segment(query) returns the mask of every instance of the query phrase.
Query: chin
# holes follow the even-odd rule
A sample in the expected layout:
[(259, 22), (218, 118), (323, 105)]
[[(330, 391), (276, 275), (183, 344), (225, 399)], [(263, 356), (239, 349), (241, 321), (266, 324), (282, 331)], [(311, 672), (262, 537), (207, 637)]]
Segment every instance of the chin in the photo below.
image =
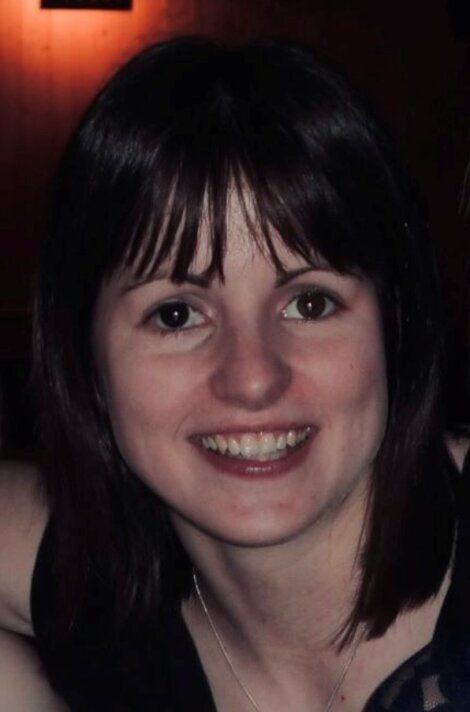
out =
[(202, 516), (193, 515), (188, 516), (172, 511), (170, 515), (177, 532), (181, 532), (182, 538), (186, 539), (187, 535), (192, 536), (197, 532), (221, 544), (246, 548), (266, 547), (280, 545), (294, 541), (298, 538), (303, 538), (316, 529), (316, 525), (324, 518), (326, 507), (319, 506), (316, 511), (303, 512), (295, 511), (291, 507), (288, 511), (285, 505), (278, 507), (278, 511), (266, 511), (265, 507), (261, 510), (259, 506), (248, 511), (234, 508), (233, 502), (229, 512), (222, 507), (216, 508), (217, 513), (216, 517), (207, 518), (207, 512)]

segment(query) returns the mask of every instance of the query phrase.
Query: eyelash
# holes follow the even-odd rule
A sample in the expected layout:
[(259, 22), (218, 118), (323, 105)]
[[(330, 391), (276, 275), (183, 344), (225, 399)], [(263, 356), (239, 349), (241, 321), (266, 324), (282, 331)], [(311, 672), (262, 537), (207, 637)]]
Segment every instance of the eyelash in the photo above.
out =
[[(301, 322), (320, 321), (334, 315), (343, 305), (339, 298), (331, 294), (327, 290), (317, 287), (305, 289), (295, 295), (288, 304), (282, 311), (284, 318)], [(319, 297), (328, 303), (327, 309), (329, 313), (323, 314), (324, 308), (321, 314), (315, 315), (310, 318), (306, 316), (292, 317), (287, 316), (287, 311), (292, 305), (303, 297), (309, 297)]]
[[(143, 321), (147, 324), (153, 321), (153, 326), (158, 332), (164, 336), (178, 336), (185, 332), (199, 327), (203, 325), (204, 319), (200, 310), (196, 308), (182, 298), (183, 299), (174, 299), (166, 301), (151, 311), (151, 312)], [(158, 325), (156, 322), (159, 316), (161, 320), (161, 312), (166, 307), (170, 307), (173, 305), (186, 308), (191, 313), (199, 315), (201, 318), (201, 324), (190, 326), (176, 326), (173, 328), (166, 326)]]
[[(192, 331), (204, 325), (205, 320), (200, 310), (193, 306), (183, 298), (181, 299), (172, 299), (164, 302), (154, 309), (145, 317), (144, 322), (146, 324), (153, 322), (153, 326), (162, 336), (179, 336), (188, 331)], [(316, 287), (303, 289), (292, 297), (286, 306), (280, 311), (284, 319), (301, 322), (320, 321), (334, 315), (337, 311), (343, 307), (341, 300), (324, 289)], [(170, 307), (173, 305), (186, 308), (191, 313), (200, 315), (201, 323), (190, 326), (176, 326), (173, 328), (166, 326), (158, 325), (156, 322), (158, 317), (161, 317), (161, 311), (166, 307)], [(295, 302), (309, 295), (322, 298), (329, 303), (327, 314), (321, 314), (310, 319), (304, 316), (294, 317), (287, 316), (287, 311)]]

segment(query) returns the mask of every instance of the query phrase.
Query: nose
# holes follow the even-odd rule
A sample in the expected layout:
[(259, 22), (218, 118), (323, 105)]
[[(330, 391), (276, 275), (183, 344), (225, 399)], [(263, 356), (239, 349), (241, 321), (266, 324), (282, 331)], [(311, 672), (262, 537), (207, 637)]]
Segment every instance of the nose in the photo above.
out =
[(212, 377), (211, 382), (212, 391), (217, 398), (252, 411), (264, 409), (277, 401), (288, 388), (292, 378), (291, 368), (281, 357), (280, 350), (277, 346), (275, 341), (266, 334), (233, 332), (224, 339), (224, 343), (220, 353), (219, 364)]

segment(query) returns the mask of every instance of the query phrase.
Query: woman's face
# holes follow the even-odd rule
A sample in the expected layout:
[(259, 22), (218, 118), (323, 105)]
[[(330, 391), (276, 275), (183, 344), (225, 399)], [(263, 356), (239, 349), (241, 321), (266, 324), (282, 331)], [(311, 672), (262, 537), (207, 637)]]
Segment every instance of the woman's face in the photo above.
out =
[(199, 279), (210, 258), (203, 238), (189, 280), (177, 286), (162, 273), (145, 283), (136, 284), (129, 275), (116, 276), (103, 287), (97, 303), (94, 327), (94, 346), (98, 369), (116, 441), (130, 468), (166, 503), (174, 520), (222, 541), (245, 545), (262, 545), (289, 540), (341, 511), (343, 502), (364, 494), (385, 428), (387, 408), (386, 371), (379, 309), (375, 291), (368, 280), (337, 274), (323, 263), (313, 268), (279, 244), (277, 249), (287, 273), (277, 274), (271, 262), (255, 246), (236, 204), (232, 209), (224, 269), (225, 281), (205, 284)]

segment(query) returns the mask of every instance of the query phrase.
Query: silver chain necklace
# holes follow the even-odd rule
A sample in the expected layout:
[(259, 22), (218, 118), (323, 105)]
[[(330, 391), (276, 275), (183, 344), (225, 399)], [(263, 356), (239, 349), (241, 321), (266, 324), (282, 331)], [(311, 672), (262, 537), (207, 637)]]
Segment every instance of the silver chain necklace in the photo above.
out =
[[(193, 582), (197, 597), (203, 611), (222, 654), (240, 688), (249, 701), (256, 712), (261, 712), (261, 709), (250, 691), (242, 681), (233, 663), (226, 646), (212, 618), (199, 586), (198, 578), (193, 568)], [(357, 652), (358, 646), (362, 639), (363, 628), (361, 625), (361, 631), (357, 636), (350, 655), (346, 661), (334, 686), (323, 712), (330, 712)]]

